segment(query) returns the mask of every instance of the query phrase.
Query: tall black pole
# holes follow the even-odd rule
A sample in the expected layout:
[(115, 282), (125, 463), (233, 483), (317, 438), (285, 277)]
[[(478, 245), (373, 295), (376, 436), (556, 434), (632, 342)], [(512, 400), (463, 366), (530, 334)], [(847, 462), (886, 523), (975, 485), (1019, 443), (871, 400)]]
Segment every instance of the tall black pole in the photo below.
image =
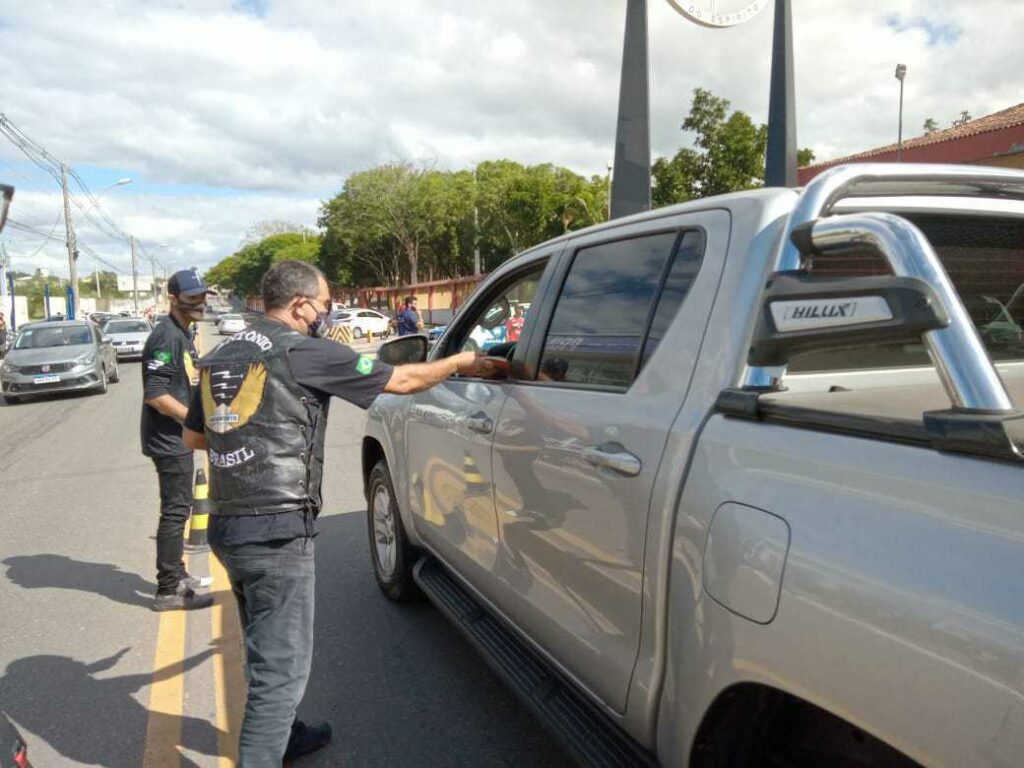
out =
[(797, 152), (792, 20), (789, 0), (775, 0), (775, 8), (768, 131), (765, 176), (765, 185), (769, 187), (793, 187), (797, 185)]
[(898, 139), (897, 162), (902, 162), (903, 143), (902, 138), (903, 110), (903, 89), (904, 85), (903, 78), (900, 78), (899, 114), (898, 131)]
[(627, 0), (627, 7), (613, 176), (611, 188), (610, 217), (614, 219), (650, 209), (651, 201), (650, 121), (649, 108), (647, 9), (647, 0)]

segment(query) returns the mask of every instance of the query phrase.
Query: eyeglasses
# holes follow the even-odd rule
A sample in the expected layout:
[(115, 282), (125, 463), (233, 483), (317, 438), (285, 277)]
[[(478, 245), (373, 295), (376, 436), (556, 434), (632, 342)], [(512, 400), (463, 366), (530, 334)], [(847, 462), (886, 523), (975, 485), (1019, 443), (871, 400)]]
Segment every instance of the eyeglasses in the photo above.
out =
[(308, 303), (313, 304), (313, 302), (320, 304), (322, 308), (317, 308), (314, 303), (314, 307), (318, 312), (322, 312), (326, 313), (328, 311), (325, 305), (325, 302), (321, 301), (318, 297), (303, 295), (299, 297), (305, 299)]

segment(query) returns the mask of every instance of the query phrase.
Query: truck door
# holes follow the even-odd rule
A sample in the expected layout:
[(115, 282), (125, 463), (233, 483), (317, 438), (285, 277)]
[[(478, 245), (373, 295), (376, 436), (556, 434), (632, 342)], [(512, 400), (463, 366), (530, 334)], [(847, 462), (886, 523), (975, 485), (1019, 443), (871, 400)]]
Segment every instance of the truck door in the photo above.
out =
[[(484, 591), (494, 567), (499, 540), (493, 500), (491, 451), (494, 429), (506, 397), (507, 383), (455, 375), (435, 387), (414, 395), (408, 418), (408, 466), (410, 474), (410, 501), (417, 531), (447, 564), (468, 577)], [(544, 258), (535, 260), (474, 298), (444, 341), (444, 355), (467, 349), (511, 358), (515, 351), (515, 344), (500, 341), (492, 331), (503, 327), (513, 302), (532, 302), (548, 261)]]
[(639, 644), (645, 546), (652, 489), (669, 430), (685, 397), (721, 271), (729, 232), (729, 214), (714, 210), (591, 235), (569, 243), (561, 261), (562, 277), (530, 339), (528, 355), (535, 361), (536, 381), (511, 383), (496, 431), (493, 454), (496, 509), (502, 548), (497, 566), (503, 610), (595, 696), (617, 711), (623, 711)]

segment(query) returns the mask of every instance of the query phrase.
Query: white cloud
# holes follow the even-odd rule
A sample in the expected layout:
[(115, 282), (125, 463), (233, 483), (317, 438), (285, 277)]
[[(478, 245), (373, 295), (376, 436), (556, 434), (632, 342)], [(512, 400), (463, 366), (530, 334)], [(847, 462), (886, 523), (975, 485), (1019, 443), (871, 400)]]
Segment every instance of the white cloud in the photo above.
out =
[[(8, 1), (0, 25), (0, 69), (5, 93), (0, 109), (56, 155), (74, 164), (128, 169), (151, 182), (241, 190), (236, 194), (169, 196), (120, 194), (137, 208), (119, 220), (151, 241), (172, 240), (183, 259), (188, 242), (196, 259), (209, 264), (229, 252), (255, 218), (315, 220), (318, 199), (336, 192), (346, 174), (384, 160), (421, 159), (452, 168), (495, 157), (563, 164), (585, 173), (603, 173), (613, 150), (624, 5), (610, 0), (523, 0), (515, 3), (472, 0), (405, 0), (401, 3), (307, 0), (248, 3), (262, 14), (240, 12), (231, 0), (110, 0), (102, 4), (62, 0)], [(858, 0), (818, 0), (794, 7), (799, 141), (824, 158), (890, 142), (895, 138), (898, 85), (892, 75), (896, 62), (907, 63), (905, 127), (914, 136), (928, 116), (946, 125), (964, 108), (977, 116), (1018, 103), (1024, 51), (1018, 43), (1024, 5), (1006, 0), (907, 0), (896, 9)], [(689, 139), (678, 130), (695, 86), (707, 87), (761, 121), (766, 120), (772, 13), (768, 10), (741, 27), (712, 31), (687, 22), (661, 0), (650, 0), (653, 147), (657, 154), (672, 153)], [(12, 147), (1, 146), (0, 159), (16, 157)], [(18, 196), (17, 210), (30, 206), (29, 196)]]

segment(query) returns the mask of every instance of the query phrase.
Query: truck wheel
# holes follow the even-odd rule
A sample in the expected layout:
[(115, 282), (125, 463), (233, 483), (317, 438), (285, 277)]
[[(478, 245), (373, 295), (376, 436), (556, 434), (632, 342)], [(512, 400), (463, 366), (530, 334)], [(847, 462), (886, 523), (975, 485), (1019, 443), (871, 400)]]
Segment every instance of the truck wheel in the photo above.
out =
[(407, 601), (420, 598), (422, 594), (412, 578), (412, 570), (419, 553), (409, 542), (403, 527), (387, 462), (382, 459), (371, 470), (368, 486), (368, 511), (367, 515), (370, 551), (375, 577), (379, 587), (386, 597), (395, 601)]

